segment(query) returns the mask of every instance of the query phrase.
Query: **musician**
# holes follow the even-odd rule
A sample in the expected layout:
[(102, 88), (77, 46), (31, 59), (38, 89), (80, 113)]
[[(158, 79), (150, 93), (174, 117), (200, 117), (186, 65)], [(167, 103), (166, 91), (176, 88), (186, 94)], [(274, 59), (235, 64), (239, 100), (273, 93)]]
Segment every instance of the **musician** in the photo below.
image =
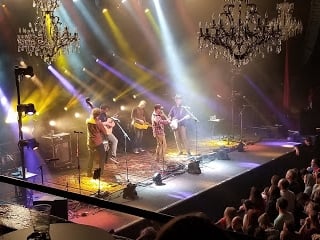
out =
[(107, 134), (106, 139), (109, 143), (110, 145), (111, 156), (108, 159), (117, 164), (118, 162), (116, 157), (117, 155), (117, 150), (118, 140), (112, 132), (113, 127), (114, 129), (115, 123), (115, 118), (111, 116), (109, 116), (110, 107), (107, 105), (104, 104), (100, 106), (100, 110), (101, 112), (99, 118), (107, 130)]
[(142, 147), (142, 143), (144, 132), (145, 129), (144, 129), (138, 126), (142, 125), (147, 124), (146, 117), (146, 113), (145, 109), (146, 105), (146, 101), (142, 100), (141, 100), (138, 105), (132, 109), (131, 116), (133, 127), (134, 135), (133, 148), (133, 152), (137, 154), (140, 152), (144, 152), (145, 151)]
[(164, 160), (164, 156), (166, 151), (167, 146), (166, 141), (165, 133), (164, 129), (164, 125), (170, 123), (170, 120), (166, 118), (166, 117), (163, 112), (163, 108), (160, 104), (156, 104), (154, 107), (154, 111), (152, 114), (151, 119), (153, 132), (153, 136), (155, 137), (157, 142), (156, 153), (156, 161)]
[(191, 156), (190, 147), (190, 145), (187, 136), (187, 120), (190, 119), (190, 115), (188, 113), (186, 109), (186, 107), (182, 106), (182, 96), (177, 94), (174, 98), (175, 102), (175, 104), (170, 110), (168, 116), (172, 122), (171, 121), (171, 126), (173, 130), (176, 144), (179, 152), (178, 155), (182, 155), (183, 153), (183, 149), (185, 149), (187, 153), (188, 156)]
[(103, 175), (105, 158), (105, 154), (103, 142), (104, 138), (107, 134), (106, 130), (99, 118), (101, 112), (99, 108), (93, 108), (91, 112), (91, 114), (90, 118), (86, 119), (87, 131), (87, 143), (89, 154), (89, 159), (87, 167), (87, 175), (88, 177), (92, 177), (93, 173), (92, 172), (93, 164), (94, 160), (98, 160), (97, 161), (101, 170), (101, 175)]

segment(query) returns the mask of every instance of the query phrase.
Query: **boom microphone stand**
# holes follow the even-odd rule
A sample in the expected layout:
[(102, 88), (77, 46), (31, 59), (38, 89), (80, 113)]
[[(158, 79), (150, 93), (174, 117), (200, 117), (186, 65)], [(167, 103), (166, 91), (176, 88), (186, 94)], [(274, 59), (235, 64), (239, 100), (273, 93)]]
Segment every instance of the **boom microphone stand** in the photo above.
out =
[(187, 106), (182, 106), (190, 116), (195, 122), (196, 123), (195, 134), (196, 135), (195, 138), (196, 142), (195, 143), (195, 154), (196, 158), (198, 154), (198, 128), (197, 130), (198, 126), (197, 123), (199, 122), (198, 118), (189, 110), (191, 108)]
[(131, 141), (130, 137), (128, 135), (125, 130), (124, 130), (120, 124), (120, 121), (118, 120), (113, 119), (121, 131), (124, 137), (124, 149), (125, 155), (126, 171), (126, 179), (128, 183), (129, 181), (128, 172), (128, 168), (127, 151), (127, 140)]

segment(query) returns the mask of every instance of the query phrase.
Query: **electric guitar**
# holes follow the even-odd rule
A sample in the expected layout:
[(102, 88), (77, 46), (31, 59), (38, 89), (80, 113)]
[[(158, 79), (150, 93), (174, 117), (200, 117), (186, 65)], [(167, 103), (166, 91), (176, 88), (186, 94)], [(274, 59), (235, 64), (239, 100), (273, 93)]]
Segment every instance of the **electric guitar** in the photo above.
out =
[[(115, 124), (114, 119), (116, 119), (118, 115), (116, 113), (113, 117), (109, 117), (106, 122), (102, 122), (103, 125), (107, 133), (107, 135), (112, 134), (113, 126), (114, 128)], [(89, 98), (88, 99), (87, 97), (86, 102), (91, 109), (95, 108), (94, 107)]]
[(182, 121), (190, 118), (190, 115), (185, 115), (184, 117), (178, 120), (179, 119), (175, 119), (175, 118), (171, 120), (170, 126), (172, 130), (176, 130), (178, 127), (179, 122), (180, 122)]
[[(133, 120), (132, 123), (133, 127), (141, 130), (145, 130), (152, 126), (151, 124), (140, 119), (136, 119), (136, 120), (140, 120), (140, 122)], [(144, 123), (141, 123), (142, 122)]]

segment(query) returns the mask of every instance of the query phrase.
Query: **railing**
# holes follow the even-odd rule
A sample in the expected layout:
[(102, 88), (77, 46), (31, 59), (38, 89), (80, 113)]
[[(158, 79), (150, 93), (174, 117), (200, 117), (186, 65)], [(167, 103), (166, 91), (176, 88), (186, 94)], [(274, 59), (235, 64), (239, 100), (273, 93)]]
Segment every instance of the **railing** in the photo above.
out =
[(72, 200), (74, 200), (88, 204), (94, 205), (103, 208), (120, 212), (125, 213), (132, 215), (159, 222), (160, 223), (165, 223), (174, 217), (173, 216), (161, 213), (146, 210), (134, 207), (116, 203), (94, 197), (82, 195), (77, 193), (70, 192), (63, 190), (50, 187), (33, 183), (18, 179), (2, 175), (0, 175), (0, 182), (1, 182), (28, 189), (29, 189), (45, 193), (54, 195)]

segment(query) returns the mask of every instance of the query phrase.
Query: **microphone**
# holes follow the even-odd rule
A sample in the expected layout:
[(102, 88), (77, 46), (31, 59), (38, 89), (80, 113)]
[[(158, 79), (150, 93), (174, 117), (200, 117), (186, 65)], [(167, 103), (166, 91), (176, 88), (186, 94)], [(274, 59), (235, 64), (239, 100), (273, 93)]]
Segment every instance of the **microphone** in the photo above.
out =
[(114, 121), (120, 122), (120, 120), (119, 119), (114, 117), (109, 117)]
[(74, 131), (74, 133), (83, 134), (83, 132), (81, 131)]
[(90, 98), (88, 96), (85, 100), (86, 102), (90, 101)]

